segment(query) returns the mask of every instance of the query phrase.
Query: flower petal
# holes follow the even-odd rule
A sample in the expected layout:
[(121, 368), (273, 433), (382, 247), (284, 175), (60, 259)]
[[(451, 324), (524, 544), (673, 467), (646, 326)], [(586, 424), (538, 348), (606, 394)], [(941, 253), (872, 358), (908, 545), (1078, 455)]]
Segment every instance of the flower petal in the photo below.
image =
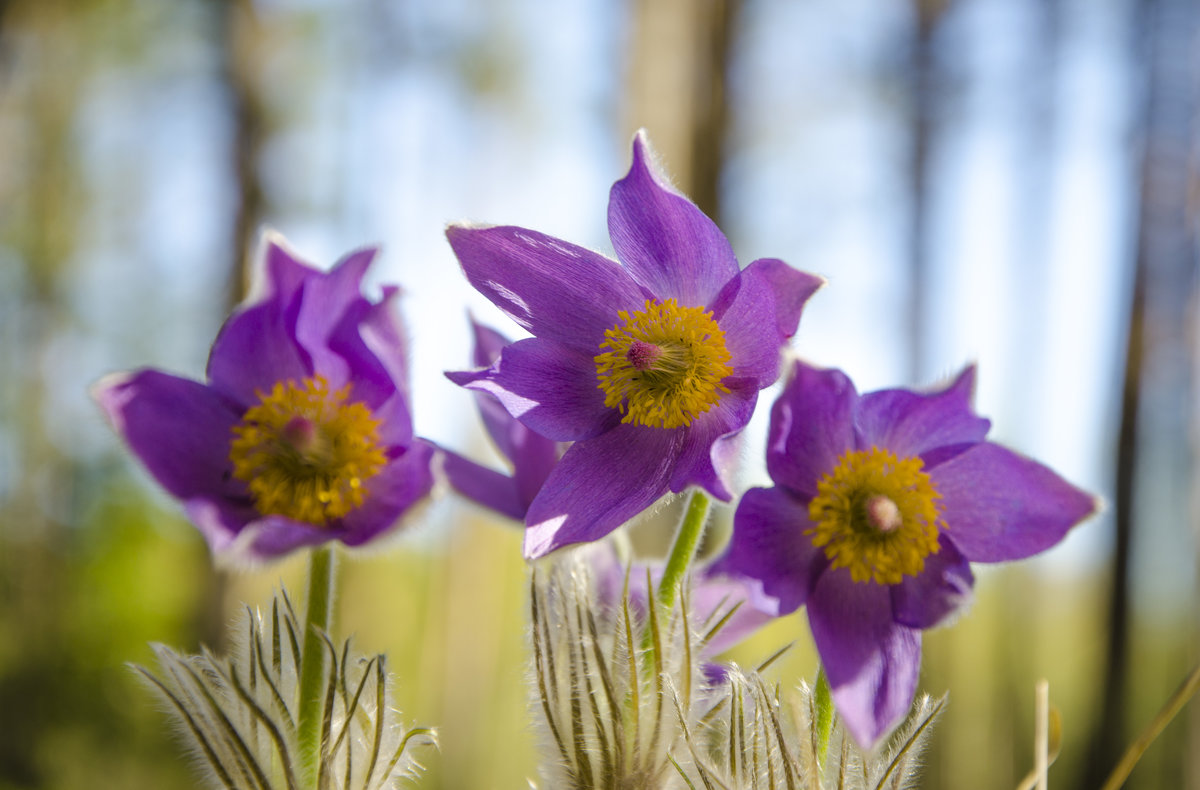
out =
[(757, 401), (758, 389), (757, 380), (726, 378), (723, 383), (731, 390), (722, 396), (720, 402), (699, 417), (687, 428), (682, 451), (670, 482), (670, 489), (677, 493), (691, 485), (700, 486), (722, 501), (733, 499), (727, 483), (736, 459), (738, 448), (737, 435), (749, 421)]
[(634, 138), (632, 163), (628, 175), (611, 188), (608, 214), (609, 233), (618, 258), (636, 280), (661, 299), (675, 298), (685, 306), (709, 305), (727, 281), (737, 275), (739, 267), (730, 243), (718, 227), (689, 200), (669, 187), (650, 161), (652, 155), (642, 134)]
[(1097, 511), (1099, 503), (1093, 497), (1067, 482), (1048, 467), (994, 443), (984, 441), (931, 470), (931, 478), (942, 498), (942, 508), (948, 534), (965, 557), (974, 562), (997, 562), (1024, 558), (1043, 551), (1058, 543), (1073, 526)]
[(505, 348), (498, 362), (490, 369), (473, 372), (448, 372), (446, 376), (459, 385), (494, 395), (513, 416), (538, 433), (556, 441), (574, 441), (593, 437), (619, 423), (621, 413), (604, 405), (604, 392), (598, 388), (593, 358), (556, 342), (535, 337), (519, 341)]
[[(355, 400), (360, 400), (373, 409), (398, 394), (404, 402), (409, 400), (407, 335), (399, 318), (397, 302), (401, 293), (397, 287), (384, 287), (382, 300), (375, 304), (360, 299), (351, 305), (328, 339), (329, 348), (344, 364), (353, 386), (352, 394)], [(318, 365), (317, 370), (324, 373), (325, 369)]]
[(928, 629), (944, 623), (956, 613), (968, 606), (972, 597), (974, 578), (968, 561), (946, 535), (941, 535), (938, 553), (926, 556), (924, 570), (915, 577), (905, 577), (901, 583), (891, 587), (893, 614), (896, 621), (911, 628)]
[(258, 401), (258, 392), (269, 392), (276, 382), (290, 380), (299, 381), (313, 373), (312, 358), (298, 342), (295, 333), (295, 322), (304, 282), (321, 273), (303, 263), (286, 249), (278, 236), (271, 234), (266, 237), (264, 251), (259, 257), (252, 294), (223, 324), (212, 346), (207, 365), (207, 377), (214, 388), (246, 408)]
[(683, 430), (668, 431), (629, 424), (623, 424), (594, 438), (571, 445), (526, 513), (525, 558), (534, 559), (569, 544), (596, 540), (608, 534), (667, 493), (669, 480), (683, 444)]
[(815, 496), (819, 479), (834, 469), (841, 454), (856, 447), (853, 416), (858, 397), (853, 384), (845, 374), (835, 369), (821, 370), (797, 361), (790, 380), (773, 406), (768, 438), (767, 457), (768, 470), (773, 480), (808, 498)]
[(830, 685), (832, 697), (848, 731), (861, 748), (868, 751), (903, 718), (913, 701), (919, 673), (921, 645), (920, 631), (894, 622), (888, 587), (871, 583), (853, 583), (845, 568), (821, 574), (807, 604), (810, 625), (816, 646)]
[(794, 611), (805, 603), (815, 580), (828, 564), (823, 554), (803, 532), (811, 523), (808, 518), (807, 505), (781, 487), (749, 489), (742, 497), (735, 513), (731, 541), (722, 556), (711, 565), (707, 573), (716, 576), (724, 575), (760, 582), (762, 595), (752, 597), (751, 604), (772, 616), (781, 616)]
[(782, 348), (797, 330), (803, 306), (807, 300), (824, 282), (819, 278), (799, 271), (776, 259), (761, 259), (755, 261), (726, 284), (711, 306), (714, 316), (724, 333), (727, 347), (731, 354), (735, 376), (757, 378), (761, 389), (772, 384), (780, 375)]
[[(347, 327), (354, 341), (358, 341), (357, 326), (369, 304), (362, 296), (361, 283), (367, 269), (377, 252), (376, 248), (366, 248), (347, 255), (327, 273), (315, 273), (309, 276), (304, 283), (295, 318), (294, 332), (297, 342), (308, 352), (314, 372), (320, 372), (334, 389), (339, 388), (352, 378), (356, 380), (358, 371), (352, 373), (348, 361), (332, 347), (340, 342), (335, 336), (341, 327), (342, 333), (341, 344), (346, 344)], [(376, 405), (361, 395), (357, 391), (355, 397), (371, 405)], [(361, 388), (362, 382), (355, 380), (356, 391)]]
[(224, 397), (203, 384), (151, 369), (136, 372), (106, 376), (93, 387), (92, 394), (112, 425), (151, 474), (169, 493), (178, 498), (245, 499), (248, 495), (243, 485), (230, 477), (229, 453), (233, 427), (241, 416)]
[[(888, 449), (900, 457), (920, 456), (940, 448), (973, 444), (985, 440), (991, 422), (973, 413), (971, 405), (975, 374), (974, 366), (969, 366), (946, 388), (926, 394), (900, 389), (882, 390), (863, 395), (859, 402), (857, 420), (866, 444)], [(937, 465), (927, 458), (926, 468)], [(944, 454), (938, 457), (939, 462), (946, 459)]]
[(554, 340), (588, 354), (596, 354), (607, 330), (618, 323), (618, 312), (640, 310), (651, 294), (643, 291), (617, 262), (591, 251), (534, 231), (510, 226), (475, 228), (452, 225), (445, 231), (468, 279), (475, 288), (534, 335)]
[(476, 503), (518, 521), (524, 521), (527, 506), (518, 493), (515, 479), (511, 477), (476, 463), (451, 451), (443, 450), (443, 470), (449, 483), (458, 493)]
[(417, 439), (399, 456), (394, 458), (373, 478), (367, 482), (367, 494), (362, 506), (352, 511), (342, 519), (342, 528), (336, 537), (349, 546), (358, 546), (393, 528), (405, 511), (429, 494), (433, 484), (431, 463), (437, 448), (423, 440)]

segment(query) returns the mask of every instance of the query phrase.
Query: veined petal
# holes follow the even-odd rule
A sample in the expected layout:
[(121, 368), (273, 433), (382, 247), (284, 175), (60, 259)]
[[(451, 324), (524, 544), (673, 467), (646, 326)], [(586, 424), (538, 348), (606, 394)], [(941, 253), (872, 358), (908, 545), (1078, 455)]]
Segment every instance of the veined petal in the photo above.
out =
[(824, 282), (819, 278), (796, 270), (781, 261), (773, 259), (761, 259), (753, 262), (726, 284), (711, 306), (714, 316), (724, 333), (726, 346), (731, 354), (735, 376), (756, 378), (759, 382), (758, 387), (763, 388), (773, 383), (780, 375), (782, 348), (796, 331), (804, 303)]
[(556, 441), (574, 441), (593, 437), (617, 424), (621, 413), (604, 405), (604, 394), (597, 385), (595, 366), (592, 357), (556, 342), (535, 337), (519, 341), (505, 348), (498, 362), (488, 370), (473, 372), (452, 372), (446, 374), (454, 383), (494, 395), (513, 416), (538, 433)]
[(212, 389), (200, 383), (151, 369), (107, 376), (94, 386), (92, 395), (112, 425), (155, 479), (173, 496), (184, 500), (193, 498), (238, 499), (248, 496), (244, 486), (229, 477), (232, 430), (240, 417), (228, 401)]
[(818, 579), (807, 604), (810, 625), (816, 646), (828, 679), (833, 700), (846, 728), (861, 748), (869, 750), (903, 718), (913, 701), (919, 673), (921, 642), (920, 631), (893, 621), (889, 589), (885, 585), (853, 583), (846, 568), (824, 572)]
[(732, 497), (727, 481), (736, 460), (737, 448), (737, 435), (749, 421), (757, 401), (758, 383), (756, 379), (742, 379), (728, 378), (723, 381), (728, 390), (714, 407), (700, 416), (687, 428), (682, 451), (670, 482), (672, 492), (680, 492), (690, 485), (700, 486), (722, 501), (729, 501)]
[(978, 562), (997, 562), (1024, 558), (1045, 550), (1058, 543), (1073, 526), (1098, 511), (1098, 500), (1064, 480), (1048, 467), (994, 443), (982, 442), (931, 470), (931, 477), (939, 492), (948, 534), (967, 559)]
[(476, 228), (452, 225), (447, 228), (446, 235), (468, 279), (475, 288), (534, 335), (553, 340), (587, 354), (596, 354), (605, 332), (617, 323), (619, 311), (640, 309), (650, 294), (641, 289), (617, 262), (589, 250), (531, 230), (509, 226)]
[(593, 541), (605, 536), (666, 494), (672, 470), (682, 448), (683, 430), (672, 431), (622, 424), (592, 439), (572, 445), (549, 477), (527, 512), (524, 551), (526, 558), (535, 559), (569, 544)]
[(862, 432), (865, 444), (888, 449), (900, 457), (921, 456), (939, 448), (976, 443), (984, 440), (990, 427), (990, 421), (973, 413), (971, 405), (975, 374), (974, 366), (969, 366), (949, 385), (943, 389), (926, 394), (900, 389), (876, 391), (862, 396), (858, 408), (858, 425)]
[(944, 533), (940, 539), (939, 552), (924, 557), (925, 569), (917, 576), (906, 576), (901, 583), (891, 586), (893, 614), (897, 622), (913, 628), (926, 629), (942, 624), (969, 605), (972, 597), (974, 578), (967, 560)]
[(712, 575), (725, 575), (760, 582), (762, 596), (751, 600), (753, 604), (772, 616), (786, 615), (804, 605), (816, 579), (828, 565), (823, 553), (803, 532), (809, 525), (807, 502), (799, 500), (783, 488), (751, 488), (742, 497), (735, 512), (733, 530), (729, 545), (722, 555), (707, 571)]
[(349, 308), (328, 340), (329, 349), (341, 359), (353, 385), (352, 396), (373, 408), (397, 395), (406, 402), (410, 398), (408, 379), (408, 338), (399, 320), (397, 303), (402, 292), (394, 286), (384, 288), (382, 301), (373, 304), (361, 299)]
[(652, 155), (643, 134), (639, 133), (634, 139), (632, 164), (628, 175), (611, 188), (608, 215), (609, 233), (618, 258), (636, 280), (659, 298), (675, 298), (686, 306), (709, 305), (725, 283), (738, 274), (738, 264), (730, 243), (718, 227), (689, 200), (668, 186), (651, 161)]
[(773, 407), (768, 439), (767, 456), (768, 471), (775, 482), (809, 498), (817, 494), (817, 483), (822, 476), (834, 469), (841, 454), (855, 447), (854, 412), (858, 397), (853, 384), (845, 374), (836, 369), (822, 370), (797, 361), (791, 378)]

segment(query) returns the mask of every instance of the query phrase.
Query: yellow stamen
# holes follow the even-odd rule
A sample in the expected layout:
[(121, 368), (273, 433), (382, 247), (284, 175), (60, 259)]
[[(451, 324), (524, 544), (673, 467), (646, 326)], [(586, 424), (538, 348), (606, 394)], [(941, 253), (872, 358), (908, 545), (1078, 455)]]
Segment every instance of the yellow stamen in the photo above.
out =
[(234, 426), (230, 454), (234, 477), (247, 483), (258, 510), (265, 515), (275, 514), (322, 526), (351, 512), (363, 503), (366, 482), (376, 475), (387, 460), (379, 438), (380, 422), (362, 402), (347, 402), (350, 384), (332, 393), (321, 375), (296, 381), (277, 382), (269, 395), (259, 394), (260, 402), (248, 410), (240, 423)]
[(816, 525), (805, 530), (816, 546), (822, 546), (834, 568), (848, 567), (853, 581), (892, 585), (899, 583), (906, 576), (915, 576), (924, 569), (925, 557), (938, 552), (938, 530), (946, 528), (940, 517), (939, 494), (918, 457), (899, 459), (887, 450), (873, 448), (866, 451), (849, 451), (840, 457), (835, 468), (818, 482), (818, 492), (809, 505), (809, 519)]
[(647, 300), (643, 309), (631, 315), (624, 310), (619, 313), (620, 322), (606, 332), (595, 360), (600, 387), (605, 393), (605, 405), (623, 412), (622, 422), (669, 429), (688, 425), (719, 402), (721, 394), (730, 392), (721, 380), (732, 374), (723, 332), (709, 312), (700, 307), (681, 307), (673, 298), (663, 301)]

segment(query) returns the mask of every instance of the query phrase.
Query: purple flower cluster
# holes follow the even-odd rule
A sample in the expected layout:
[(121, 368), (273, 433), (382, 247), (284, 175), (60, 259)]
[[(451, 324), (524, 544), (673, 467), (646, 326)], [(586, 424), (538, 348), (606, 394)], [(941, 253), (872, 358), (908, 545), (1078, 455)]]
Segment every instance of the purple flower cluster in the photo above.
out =
[[(634, 138), (631, 169), (610, 191), (608, 230), (617, 259), (521, 227), (450, 225), (446, 235), (470, 283), (533, 336), (513, 342), (475, 323), (474, 369), (446, 376), (474, 392), (487, 432), (513, 468), (507, 475), (445, 450), (441, 467), (454, 490), (524, 525), (524, 553), (531, 560), (572, 544), (599, 540), (667, 494), (694, 487), (729, 502), (735, 439), (749, 421), (759, 394), (784, 372), (784, 350), (821, 279), (769, 258), (740, 267), (728, 240), (708, 217), (666, 182), (641, 134)], [(922, 630), (944, 623), (969, 601), (974, 581), (970, 563), (1012, 561), (1045, 551), (1097, 508), (1096, 500), (1035, 461), (986, 440), (990, 424), (972, 411), (973, 368), (938, 392), (889, 390), (859, 395), (845, 374), (797, 363), (772, 412), (766, 463), (775, 487), (746, 491), (737, 507), (730, 545), (698, 580), (694, 600), (707, 612), (746, 602), (726, 633), (738, 636), (769, 618), (804, 607), (838, 709), (859, 745), (872, 747), (900, 720), (912, 702), (918, 677)], [(107, 377), (93, 392), (111, 423), (158, 482), (179, 500), (218, 556), (260, 560), (331, 540), (358, 546), (382, 534), (431, 489), (433, 446), (413, 436), (403, 334), (392, 305), (398, 289), (387, 286), (379, 303), (362, 297), (361, 281), (376, 251), (351, 252), (326, 274), (301, 262), (272, 237), (262, 250), (259, 291), (228, 319), (213, 344), (205, 384), (150, 369)]]
[(399, 289), (387, 287), (380, 302), (370, 302), (360, 294), (361, 281), (376, 252), (367, 248), (347, 255), (326, 274), (305, 264), (287, 250), (280, 239), (268, 235), (260, 258), (256, 293), (225, 322), (212, 346), (205, 384), (152, 369), (112, 375), (99, 382), (92, 393), (111, 423), (152, 475), (184, 508), (218, 557), (237, 560), (263, 560), (334, 539), (355, 547), (380, 536), (432, 488), (432, 445), (414, 437), (409, 402), (405, 338), (393, 306)]

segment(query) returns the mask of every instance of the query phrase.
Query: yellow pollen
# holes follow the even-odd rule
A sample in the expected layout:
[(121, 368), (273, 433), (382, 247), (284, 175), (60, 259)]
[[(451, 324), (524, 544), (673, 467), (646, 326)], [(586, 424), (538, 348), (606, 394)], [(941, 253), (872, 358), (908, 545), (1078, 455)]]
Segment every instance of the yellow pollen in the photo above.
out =
[(709, 312), (700, 307), (681, 307), (673, 298), (663, 301), (647, 300), (643, 309), (631, 315), (626, 310), (619, 313), (620, 322), (606, 332), (595, 360), (600, 387), (605, 393), (605, 405), (623, 412), (622, 422), (671, 429), (689, 425), (719, 402), (721, 395), (730, 391), (721, 381), (732, 373), (723, 332)]
[(938, 503), (941, 497), (918, 457), (900, 459), (887, 450), (873, 448), (865, 451), (848, 451), (840, 457), (835, 468), (818, 482), (817, 494), (809, 504), (809, 517), (814, 525), (804, 531), (816, 546), (823, 547), (834, 568), (848, 567), (853, 581), (891, 585), (900, 583), (905, 576), (917, 576), (924, 568), (925, 558), (939, 550), (938, 531), (945, 528)]
[(380, 422), (362, 402), (347, 402), (351, 385), (330, 392), (327, 381), (320, 375), (297, 382), (277, 382), (269, 394), (258, 393), (260, 402), (249, 409), (234, 428), (229, 454), (234, 477), (247, 483), (258, 511), (265, 515), (280, 515), (302, 522), (323, 526), (345, 516), (364, 502), (365, 484), (381, 470), (387, 459), (379, 439)]

